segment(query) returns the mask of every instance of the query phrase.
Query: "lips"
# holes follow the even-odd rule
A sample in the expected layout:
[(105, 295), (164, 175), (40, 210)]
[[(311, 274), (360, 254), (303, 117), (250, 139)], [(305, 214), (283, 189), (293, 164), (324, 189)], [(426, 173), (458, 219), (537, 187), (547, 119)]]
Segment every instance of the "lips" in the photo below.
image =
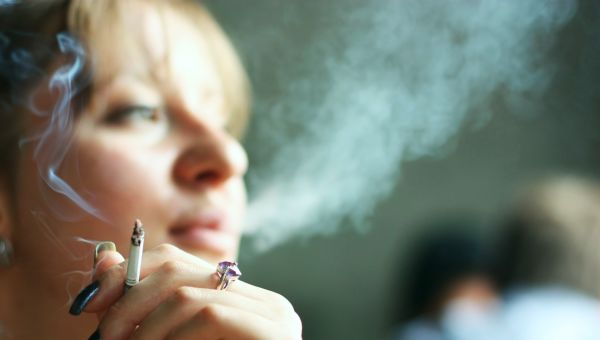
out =
[(227, 215), (221, 211), (213, 210), (206, 210), (195, 213), (189, 217), (183, 218), (168, 229), (171, 242), (181, 247), (200, 252), (207, 252), (223, 254), (231, 253), (235, 248), (237, 244), (237, 239), (234, 232), (229, 226)]

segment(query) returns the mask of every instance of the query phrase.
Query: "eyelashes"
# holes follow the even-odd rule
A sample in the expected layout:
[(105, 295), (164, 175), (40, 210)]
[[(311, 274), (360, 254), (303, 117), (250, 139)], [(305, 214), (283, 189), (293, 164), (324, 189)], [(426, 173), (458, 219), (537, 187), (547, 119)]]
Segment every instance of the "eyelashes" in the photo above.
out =
[(119, 107), (109, 113), (104, 120), (105, 123), (111, 125), (148, 124), (154, 124), (166, 121), (167, 117), (166, 112), (160, 107), (144, 105), (128, 105), (126, 106)]
[[(120, 105), (108, 111), (100, 122), (104, 127), (112, 129), (117, 129), (121, 131), (129, 130), (133, 132), (162, 131), (169, 131), (177, 118), (167, 109), (159, 105), (131, 104), (125, 105)], [(227, 134), (237, 139), (241, 135), (234, 126), (234, 122), (229, 119), (222, 121), (219, 117), (213, 121), (211, 117), (210, 120), (204, 121), (204, 123), (220, 129)], [(193, 119), (206, 119), (199, 116)]]

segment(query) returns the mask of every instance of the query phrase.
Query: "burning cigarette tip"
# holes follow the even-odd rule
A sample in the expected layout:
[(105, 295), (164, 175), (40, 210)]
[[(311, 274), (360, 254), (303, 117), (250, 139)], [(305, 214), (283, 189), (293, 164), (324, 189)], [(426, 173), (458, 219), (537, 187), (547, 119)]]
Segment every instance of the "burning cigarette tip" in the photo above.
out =
[(141, 232), (143, 232), (143, 225), (140, 219), (136, 219), (134, 223), (134, 233), (138, 232), (139, 233), (141, 229)]
[(139, 246), (143, 240), (145, 234), (142, 222), (138, 219), (136, 219), (134, 225), (133, 231), (131, 239), (131, 243), (134, 245)]
[(137, 218), (134, 224), (133, 232), (131, 238), (131, 245), (129, 255), (129, 261), (127, 267), (127, 272), (125, 286), (125, 290), (129, 289), (138, 283), (139, 281), (141, 269), (142, 256), (144, 240), (145, 233), (144, 232), (143, 226), (140, 220)]

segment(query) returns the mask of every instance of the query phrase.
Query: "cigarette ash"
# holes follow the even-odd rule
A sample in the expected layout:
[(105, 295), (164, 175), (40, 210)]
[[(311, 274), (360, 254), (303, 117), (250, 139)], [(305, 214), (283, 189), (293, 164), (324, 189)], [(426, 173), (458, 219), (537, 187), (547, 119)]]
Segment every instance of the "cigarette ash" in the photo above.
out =
[(142, 223), (139, 219), (136, 219), (134, 226), (132, 235), (131, 240), (131, 244), (136, 246), (140, 246), (144, 239), (145, 233)]

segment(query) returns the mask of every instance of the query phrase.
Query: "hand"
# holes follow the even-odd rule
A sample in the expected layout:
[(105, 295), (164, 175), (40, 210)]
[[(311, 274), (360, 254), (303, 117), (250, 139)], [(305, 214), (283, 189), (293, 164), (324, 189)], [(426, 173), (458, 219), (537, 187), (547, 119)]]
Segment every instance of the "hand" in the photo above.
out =
[(238, 280), (225, 290), (215, 290), (218, 282), (214, 266), (171, 245), (164, 244), (144, 253), (140, 283), (124, 294), (124, 288), (126, 262), (119, 253), (112, 251), (105, 251), (100, 254), (94, 278), (99, 281), (100, 288), (97, 294), (85, 308), (85, 312), (98, 314), (100, 318), (99, 332), (103, 340), (120, 339), (301, 339), (301, 321), (289, 301), (279, 294), (254, 286)]

